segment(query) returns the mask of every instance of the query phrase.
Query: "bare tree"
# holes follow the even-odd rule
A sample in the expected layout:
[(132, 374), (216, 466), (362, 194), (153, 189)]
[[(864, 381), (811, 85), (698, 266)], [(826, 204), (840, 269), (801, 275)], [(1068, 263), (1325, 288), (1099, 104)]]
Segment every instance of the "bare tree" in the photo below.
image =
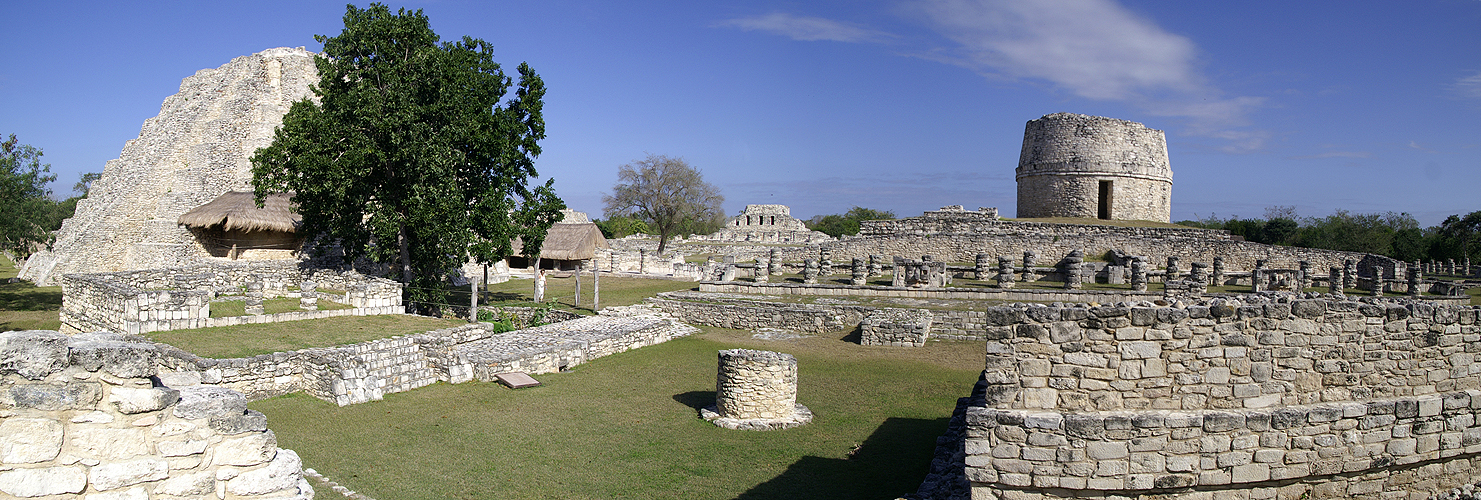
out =
[(704, 181), (700, 172), (681, 158), (650, 154), (645, 158), (619, 167), (618, 182), (613, 188), (612, 194), (603, 196), (606, 217), (630, 216), (642, 219), (659, 232), (660, 240), (658, 251), (663, 253), (667, 241), (674, 231), (688, 223), (700, 222), (722, 218), (724, 213), (721, 205), (724, 199), (718, 188)]

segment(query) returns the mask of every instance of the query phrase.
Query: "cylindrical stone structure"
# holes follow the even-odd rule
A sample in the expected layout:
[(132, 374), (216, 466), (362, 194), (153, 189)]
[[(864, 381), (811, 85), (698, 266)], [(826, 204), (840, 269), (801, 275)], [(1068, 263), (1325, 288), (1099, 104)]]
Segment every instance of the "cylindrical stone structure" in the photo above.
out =
[(1171, 281), (1174, 280), (1178, 280), (1182, 278), (1180, 266), (1180, 258), (1176, 256), (1168, 256), (1166, 262), (1165, 273), (1165, 280)]
[(792, 355), (777, 352), (743, 349), (719, 350), (716, 390), (716, 403), (711, 412), (702, 412), (703, 417), (720, 426), (735, 429), (780, 429), (806, 424), (813, 418), (811, 412), (796, 402), (798, 380), (797, 361)]
[(1411, 265), (1408, 275), (1408, 281), (1407, 285), (1408, 289), (1408, 294), (1414, 296), (1421, 295), (1422, 292), (1421, 287), (1422, 274), (1418, 265), (1417, 261)]
[(1296, 290), (1297, 293), (1301, 293), (1311, 286), (1312, 282), (1311, 269), (1311, 263), (1308, 261), (1302, 260), (1298, 262), (1298, 270)]
[(867, 277), (868, 269), (864, 259), (860, 257), (856, 257), (852, 259), (851, 274), (851, 284), (855, 286), (861, 286), (867, 284)]
[(833, 274), (832, 250), (827, 247), (821, 247), (820, 249), (819, 270), (821, 275), (825, 277)]
[(316, 290), (317, 286), (316, 282), (307, 280), (300, 283), (300, 308), (306, 310), (317, 310), (317, 302), (318, 298)]
[(974, 277), (978, 280), (987, 280), (991, 273), (990, 256), (985, 253), (980, 253), (976, 255), (975, 260)]
[(883, 275), (883, 266), (884, 258), (882, 255), (872, 254), (869, 257), (869, 268), (868, 277), (878, 277)]
[(1342, 269), (1334, 266), (1329, 268), (1329, 293), (1339, 295), (1343, 294), (1342, 284), (1343, 280), (1343, 274)]
[(1078, 289), (1082, 288), (1082, 273), (1083, 251), (1078, 249), (1073, 251), (1066, 257), (1064, 269), (1065, 278), (1064, 285), (1064, 289)]
[(776, 248), (772, 248), (769, 253), (768, 262), (769, 267), (768, 270), (769, 274), (774, 275), (780, 275), (784, 273), (781, 260), (781, 254), (780, 250)]
[(1384, 286), (1384, 271), (1379, 265), (1375, 264), (1370, 267), (1371, 279), (1370, 286), (1373, 296), (1383, 296)]
[(804, 262), (803, 277), (803, 282), (807, 284), (813, 284), (817, 283), (819, 274), (819, 265), (817, 260), (813, 259), (806, 259)]
[(1198, 262), (1191, 263), (1191, 268), (1188, 279), (1193, 282), (1192, 286), (1196, 288), (1199, 293), (1206, 293), (1208, 284), (1207, 282), (1208, 276), (1206, 264)]
[(769, 281), (770, 271), (769, 273), (770, 265), (769, 259), (759, 257), (755, 259), (755, 270), (753, 278), (755, 282), (761, 283), (765, 283)]
[(1164, 133), (1139, 123), (1118, 119), (1069, 113), (1054, 113), (1026, 123), (1019, 164), (1016, 170), (1017, 192), (1017, 218), (1067, 217), (1170, 222), (1170, 203), (1172, 176)]
[(1357, 269), (1356, 262), (1351, 259), (1346, 259), (1344, 263), (1342, 284), (1343, 290), (1356, 289), (1357, 285)]
[(998, 258), (998, 271), (997, 280), (999, 288), (1013, 288), (1014, 284), (1014, 270), (1012, 266), (1013, 262), (1013, 258), (1004, 256)]
[(1146, 264), (1143, 257), (1137, 256), (1132, 259), (1131, 268), (1131, 275), (1130, 280), (1133, 291), (1139, 292), (1143, 292), (1147, 291), (1147, 279)]
[(1036, 277), (1033, 268), (1036, 264), (1037, 254), (1035, 251), (1030, 250), (1023, 253), (1023, 266), (1021, 279), (1025, 282), (1029, 282), (1034, 281)]
[(1223, 286), (1225, 281), (1225, 273), (1224, 260), (1222, 256), (1214, 256), (1212, 267), (1211, 286)]
[(259, 316), (263, 314), (262, 301), (262, 281), (248, 281), (247, 288), (245, 308), (248, 316)]

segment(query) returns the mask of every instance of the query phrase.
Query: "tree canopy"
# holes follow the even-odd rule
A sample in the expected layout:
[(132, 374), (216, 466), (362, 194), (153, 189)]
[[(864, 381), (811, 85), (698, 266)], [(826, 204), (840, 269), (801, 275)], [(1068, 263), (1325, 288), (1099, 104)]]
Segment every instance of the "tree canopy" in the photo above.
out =
[(604, 195), (605, 215), (610, 219), (618, 217), (634, 217), (646, 222), (649, 229), (658, 231), (660, 239), (658, 251), (663, 252), (670, 237), (685, 228), (697, 233), (711, 227), (710, 232), (721, 227), (724, 214), (722, 204), (724, 199), (718, 188), (704, 181), (701, 173), (681, 158), (650, 154), (645, 158), (619, 167), (618, 180), (611, 195)]
[(408, 285), (408, 301), (439, 302), (445, 297), (442, 285), (447, 274), (471, 258), (485, 264), (509, 256), (513, 237), (523, 237), (525, 255), (538, 255), (545, 231), (558, 220), (564, 204), (554, 193), (552, 180), (531, 186), (529, 180), (539, 176), (533, 164), (546, 130), (542, 113), (545, 85), (528, 64), (520, 63), (518, 89), (505, 101), (513, 82), (493, 60), (493, 46), (482, 40), (467, 37), (442, 43), (421, 11), (392, 13), (384, 4), (374, 3), (364, 10), (348, 5), (342, 33), (334, 37), (315, 35), (325, 48), (316, 62), (321, 81), (313, 88), (317, 101), (306, 99), (293, 104), (272, 144), (252, 156), (255, 190), (259, 200), (271, 192), (289, 192), (303, 217), (301, 233), (317, 242), (316, 252), (336, 244), (349, 262), (362, 257), (394, 266), (391, 274)]
[(1390, 212), (1365, 214), (1339, 210), (1325, 217), (1298, 217), (1293, 207), (1273, 207), (1266, 210), (1266, 218), (1242, 219), (1238, 217), (1223, 219), (1213, 216), (1200, 220), (1178, 222), (1183, 225), (1213, 229), (1224, 229), (1247, 240), (1262, 243), (1358, 252), (1388, 256), (1403, 261), (1481, 257), (1481, 245), (1475, 244), (1481, 230), (1481, 210), (1464, 216), (1452, 215), (1439, 226), (1425, 228), (1409, 213)]
[(60, 224), (56, 209), (57, 203), (50, 199), (51, 192), (45, 185), (57, 178), (50, 173), (50, 165), (41, 163), (42, 150), (33, 146), (20, 143), (15, 135), (11, 134), (8, 139), (0, 142), (0, 214), (5, 214), (0, 219), (0, 251), (12, 251), (23, 257), (29, 255), (33, 249), (50, 242), (53, 223)]
[(861, 222), (867, 220), (887, 220), (897, 218), (893, 211), (884, 211), (854, 206), (844, 214), (821, 215), (812, 217), (806, 223), (810, 229), (827, 234), (836, 238), (845, 235), (853, 235), (858, 234)]

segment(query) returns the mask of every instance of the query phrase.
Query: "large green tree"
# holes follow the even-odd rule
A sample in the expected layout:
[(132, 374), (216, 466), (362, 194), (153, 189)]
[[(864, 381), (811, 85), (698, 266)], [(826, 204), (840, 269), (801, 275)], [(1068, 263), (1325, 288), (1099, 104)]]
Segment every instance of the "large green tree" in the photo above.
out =
[(545, 231), (558, 220), (562, 204), (549, 182), (531, 184), (545, 129), (542, 113), (545, 84), (527, 64), (520, 63), (518, 89), (507, 97), (514, 83), (493, 60), (492, 45), (470, 37), (442, 43), (421, 11), (391, 10), (375, 2), (365, 9), (348, 6), (339, 36), (315, 36), (325, 47), (316, 64), (321, 79), (313, 89), (318, 102), (307, 99), (293, 104), (272, 144), (252, 156), (255, 189), (259, 199), (270, 192), (290, 192), (303, 218), (302, 232), (321, 249), (334, 244), (342, 248), (347, 261), (363, 257), (393, 266), (392, 275), (409, 284), (407, 298), (411, 302), (444, 303), (446, 275), (471, 258), (486, 264), (509, 256), (513, 237), (523, 237), (525, 255), (538, 255)]
[(30, 254), (33, 249), (50, 241), (56, 203), (50, 199), (51, 192), (45, 185), (57, 178), (50, 173), (50, 165), (41, 163), (42, 150), (33, 146), (20, 143), (13, 133), (8, 139), (0, 143), (0, 215), (0, 251), (11, 251), (22, 257)]
[(845, 235), (857, 235), (860, 229), (860, 222), (868, 220), (888, 220), (897, 218), (894, 212), (885, 210), (877, 210), (855, 206), (844, 214), (835, 214), (814, 216), (805, 223), (810, 229), (825, 233), (836, 238)]
[(665, 251), (667, 239), (684, 229), (712, 232), (719, 229), (724, 216), (722, 205), (724, 198), (716, 187), (704, 181), (701, 172), (680, 158), (649, 154), (646, 158), (619, 167), (618, 180), (611, 195), (604, 195), (605, 215), (610, 219), (618, 217), (635, 217), (645, 222), (651, 230), (657, 230), (660, 238), (658, 253)]

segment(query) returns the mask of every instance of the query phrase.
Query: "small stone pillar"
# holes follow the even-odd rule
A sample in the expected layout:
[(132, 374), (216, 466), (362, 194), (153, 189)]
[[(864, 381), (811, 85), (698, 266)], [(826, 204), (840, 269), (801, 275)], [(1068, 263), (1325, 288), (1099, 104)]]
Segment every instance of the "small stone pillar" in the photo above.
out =
[(978, 253), (975, 258), (975, 279), (984, 281), (987, 279), (991, 272), (989, 256), (984, 253)]
[(1132, 257), (1131, 268), (1131, 282), (1132, 290), (1138, 292), (1143, 292), (1147, 291), (1147, 282), (1148, 280), (1145, 261), (1143, 257), (1139, 256)]
[(784, 274), (781, 258), (781, 254), (780, 250), (776, 248), (772, 248), (769, 253), (768, 263), (769, 265), (768, 272), (772, 275), (779, 275)]
[(1371, 279), (1370, 286), (1373, 296), (1383, 296), (1384, 280), (1384, 271), (1379, 265), (1375, 264), (1370, 267)]
[(1222, 256), (1217, 256), (1213, 258), (1212, 267), (1211, 285), (1216, 287), (1224, 285), (1225, 279), (1225, 271), (1224, 260)]
[(819, 264), (817, 259), (807, 259), (804, 261), (803, 278), (803, 282), (806, 284), (815, 284), (818, 282), (819, 270)]
[(833, 274), (832, 250), (827, 247), (820, 247), (819, 274), (825, 277)]
[(1179, 267), (1180, 262), (1180, 258), (1176, 256), (1169, 256), (1166, 261), (1166, 270), (1165, 281), (1171, 281), (1181, 279), (1181, 271)]
[(1193, 262), (1191, 266), (1190, 274), (1188, 279), (1192, 282), (1192, 290), (1201, 296), (1203, 294), (1207, 292), (1208, 282), (1207, 264), (1198, 262)]
[(1082, 266), (1084, 251), (1078, 249), (1073, 251), (1066, 257), (1064, 270), (1065, 276), (1064, 289), (1082, 289)]
[(767, 283), (769, 280), (769, 272), (770, 262), (764, 258), (755, 259), (754, 281), (758, 283)]
[(317, 302), (318, 298), (316, 290), (317, 286), (314, 281), (306, 280), (300, 284), (300, 308), (306, 310), (312, 311), (317, 310)]
[(1252, 293), (1259, 293), (1267, 290), (1266, 278), (1264, 270), (1267, 261), (1263, 259), (1255, 260), (1255, 267), (1251, 270)]
[(1036, 264), (1037, 255), (1035, 251), (1030, 250), (1023, 253), (1023, 258), (1022, 281), (1026, 283), (1035, 281), (1036, 276), (1033, 268)]
[(1408, 274), (1408, 281), (1407, 285), (1408, 289), (1407, 293), (1412, 296), (1417, 296), (1422, 294), (1421, 286), (1422, 274), (1416, 260), (1416, 265), (1411, 265)]
[(263, 290), (264, 286), (262, 281), (250, 281), (246, 284), (245, 301), (245, 315), (264, 315), (264, 297)]
[(1296, 282), (1296, 293), (1302, 293), (1308, 288), (1312, 287), (1312, 278), (1310, 274), (1311, 270), (1311, 263), (1308, 261), (1302, 260), (1298, 262), (1298, 272)]
[(867, 266), (863, 258), (856, 257), (852, 259), (851, 274), (851, 284), (855, 286), (864, 286), (867, 282), (867, 275), (868, 271)]
[(782, 353), (745, 349), (719, 350), (715, 406), (701, 410), (701, 417), (718, 426), (731, 429), (758, 430), (784, 429), (807, 424), (812, 420), (812, 412), (804, 406), (796, 403), (797, 389), (797, 361), (792, 355)]
[(1013, 257), (1001, 256), (998, 259), (998, 269), (997, 280), (999, 288), (1009, 289), (1014, 287), (1014, 277)]
[(729, 282), (735, 280), (736, 272), (736, 266), (732, 263), (722, 264), (720, 276), (720, 281)]
[(1357, 267), (1355, 262), (1351, 259), (1346, 259), (1344, 263), (1342, 285), (1343, 290), (1355, 289), (1357, 286)]
[(1341, 296), (1343, 293), (1342, 285), (1343, 281), (1343, 273), (1341, 268), (1337, 267), (1329, 267), (1329, 293)]
[(1448, 275), (1456, 275), (1456, 264), (1454, 258), (1447, 258), (1446, 263), (1446, 268), (1445, 273)]
[(641, 274), (646, 274), (646, 264), (648, 252), (644, 249), (639, 249), (639, 261), (638, 272)]
[(869, 257), (869, 266), (868, 277), (878, 277), (883, 275), (882, 267), (884, 259), (882, 255), (877, 255), (871, 254)]

